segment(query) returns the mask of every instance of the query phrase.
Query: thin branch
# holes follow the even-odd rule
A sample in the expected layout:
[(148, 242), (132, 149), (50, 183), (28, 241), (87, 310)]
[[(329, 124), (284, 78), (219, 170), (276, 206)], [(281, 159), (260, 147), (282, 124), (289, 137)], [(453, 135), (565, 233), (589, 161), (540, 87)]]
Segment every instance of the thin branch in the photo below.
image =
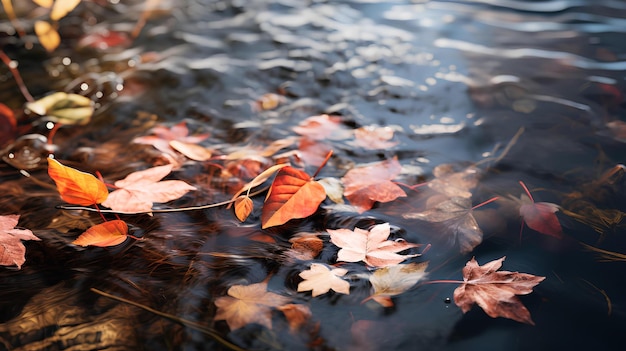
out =
[(0, 49), (0, 58), (3, 62), (9, 69), (13, 76), (22, 94), (26, 100), (30, 102), (34, 102), (35, 100), (28, 90), (22, 79), (20, 74), (13, 63), (14, 61), (9, 58), (4, 52), (4, 51)]

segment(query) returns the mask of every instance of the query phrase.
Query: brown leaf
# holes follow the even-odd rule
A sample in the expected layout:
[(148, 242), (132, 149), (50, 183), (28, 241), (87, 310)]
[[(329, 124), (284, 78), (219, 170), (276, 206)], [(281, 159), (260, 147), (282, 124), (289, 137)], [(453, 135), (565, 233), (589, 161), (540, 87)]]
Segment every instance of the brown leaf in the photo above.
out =
[(417, 263), (401, 264), (377, 269), (373, 274), (369, 276), (370, 283), (372, 284), (373, 292), (370, 298), (376, 301), (385, 307), (390, 307), (394, 305), (389, 297), (401, 294), (414, 286), (418, 282), (426, 278), (427, 274), (425, 271), (429, 262), (423, 262)]
[(464, 283), (454, 290), (454, 302), (465, 313), (470, 310), (473, 304), (478, 304), (491, 318), (502, 317), (512, 319), (524, 323), (534, 325), (529, 312), (516, 295), (523, 295), (531, 293), (534, 286), (543, 281), (546, 277), (536, 276), (530, 274), (497, 270), (501, 268), (504, 257), (479, 266), (476, 260), (472, 258), (463, 269)]
[(302, 260), (311, 260), (315, 258), (322, 250), (324, 245), (324, 241), (318, 237), (317, 233), (298, 233), (289, 240), (292, 244), (291, 249), (286, 253), (294, 258)]
[(291, 333), (296, 331), (310, 320), (312, 314), (308, 306), (301, 304), (289, 304), (285, 305), (276, 307), (284, 314), (289, 324), (290, 329)]
[(79, 236), (72, 244), (83, 246), (92, 246), (105, 247), (119, 245), (127, 239), (128, 227), (124, 221), (120, 220), (112, 220), (93, 226)]
[(363, 212), (369, 210), (376, 201), (381, 202), (389, 202), (394, 200), (399, 197), (405, 197), (406, 193), (396, 184), (391, 181), (401, 172), (401, 166), (396, 157), (394, 158), (373, 164), (352, 169), (346, 173), (342, 180), (344, 187), (344, 195), (359, 212)]
[(452, 164), (443, 164), (435, 167), (433, 171), (435, 178), (427, 183), (428, 187), (449, 197), (457, 197), (470, 198), (472, 194), (469, 191), (475, 188), (478, 182), (478, 169), (473, 166), (469, 167), (457, 172)]
[(247, 196), (239, 196), (234, 203), (234, 208), (235, 214), (240, 221), (244, 222), (253, 210), (253, 201)]
[(415, 244), (404, 241), (392, 241), (387, 239), (390, 234), (390, 228), (389, 223), (383, 223), (372, 227), (369, 231), (358, 228), (353, 230), (345, 229), (327, 229), (331, 237), (331, 242), (340, 248), (337, 259), (338, 261), (353, 262), (363, 261), (368, 265), (374, 267), (383, 267), (397, 264), (408, 258), (419, 256), (418, 254), (408, 255), (401, 255), (396, 253), (421, 245)]
[(298, 284), (297, 292), (308, 291), (312, 291), (312, 296), (315, 297), (326, 293), (332, 290), (338, 293), (349, 294), (350, 286), (349, 282), (341, 278), (343, 276), (349, 271), (347, 269), (339, 268), (330, 268), (324, 264), (312, 263), (309, 270), (303, 271), (298, 275), (305, 280)]
[(272, 309), (289, 303), (289, 298), (267, 291), (267, 282), (265, 282), (247, 285), (234, 285), (229, 288), (227, 296), (220, 297), (215, 300), (217, 311), (214, 320), (225, 320), (231, 330), (235, 330), (251, 323), (257, 323), (271, 329), (272, 325), (271, 317)]
[(25, 229), (15, 229), (15, 226), (18, 224), (20, 215), (8, 215), (0, 216), (0, 265), (9, 266), (16, 265), (19, 270), (25, 261), (25, 248), (21, 241), (22, 240), (35, 240), (39, 241), (40, 239), (33, 234), (31, 230)]

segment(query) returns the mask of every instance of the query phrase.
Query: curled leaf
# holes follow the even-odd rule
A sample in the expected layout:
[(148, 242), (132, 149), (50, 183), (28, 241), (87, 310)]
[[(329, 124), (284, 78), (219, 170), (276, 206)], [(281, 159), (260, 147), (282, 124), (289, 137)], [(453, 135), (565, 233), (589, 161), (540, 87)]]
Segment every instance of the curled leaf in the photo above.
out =
[(86, 206), (102, 203), (106, 200), (109, 194), (105, 184), (92, 175), (63, 165), (55, 159), (48, 158), (48, 174), (55, 182), (62, 199), (71, 204)]
[(75, 245), (86, 246), (92, 246), (105, 247), (119, 245), (127, 239), (128, 227), (124, 221), (120, 220), (113, 220), (96, 225), (91, 227), (71, 243)]

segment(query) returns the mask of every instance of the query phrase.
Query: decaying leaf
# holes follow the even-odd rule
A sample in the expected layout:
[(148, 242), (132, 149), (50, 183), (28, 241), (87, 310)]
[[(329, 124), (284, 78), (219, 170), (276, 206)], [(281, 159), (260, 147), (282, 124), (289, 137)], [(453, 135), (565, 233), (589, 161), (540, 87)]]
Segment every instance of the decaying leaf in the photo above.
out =
[(532, 229), (540, 233), (556, 237), (557, 238), (563, 238), (563, 233), (560, 223), (555, 213), (561, 208), (558, 205), (546, 202), (535, 202), (530, 192), (527, 188), (524, 183), (520, 181), (520, 183), (526, 192), (527, 195), (523, 194), (521, 196), (521, 205), (519, 211), (521, 216), (526, 224)]
[(55, 182), (62, 199), (71, 204), (86, 206), (102, 203), (106, 200), (109, 194), (105, 184), (92, 175), (63, 165), (55, 159), (48, 158), (48, 174)]
[(105, 247), (119, 245), (127, 239), (128, 227), (124, 221), (120, 220), (112, 220), (93, 226), (79, 236), (72, 244), (83, 246), (92, 246)]
[(298, 284), (297, 292), (308, 291), (312, 291), (312, 296), (315, 297), (326, 293), (332, 290), (338, 293), (349, 294), (350, 283), (342, 278), (348, 271), (347, 269), (339, 268), (331, 268), (323, 264), (316, 263), (312, 263), (309, 270), (303, 271), (298, 275), (305, 280)]
[(401, 166), (396, 157), (394, 158), (373, 164), (352, 169), (346, 173), (342, 179), (344, 186), (344, 195), (359, 212), (369, 211), (375, 202), (389, 202), (401, 197), (405, 197), (406, 193), (396, 184), (391, 181), (401, 172)]
[(34, 29), (37, 36), (41, 45), (49, 52), (53, 51), (59, 46), (61, 39), (59, 34), (55, 28), (51, 24), (47, 22), (42, 20), (37, 20), (34, 25)]
[(43, 117), (43, 119), (66, 125), (84, 125), (89, 122), (94, 112), (94, 104), (92, 100), (84, 96), (76, 94), (68, 94), (64, 92), (56, 92), (33, 102), (26, 103), (25, 107), (31, 111)]
[(177, 199), (191, 190), (196, 190), (196, 188), (180, 180), (170, 180), (162, 181), (160, 180), (170, 173), (173, 166), (169, 164), (131, 173), (125, 179), (114, 182), (118, 189), (110, 193), (107, 199), (102, 204), (118, 212), (134, 213), (135, 212), (149, 212), (152, 208), (153, 203), (162, 203)]
[(290, 166), (286, 166), (279, 171), (276, 176), (269, 191), (263, 207), (261, 219), (263, 229), (274, 226), (281, 225), (292, 219), (305, 218), (316, 212), (322, 201), (327, 197), (323, 186), (314, 180), (305, 172), (294, 168)]
[(8, 215), (0, 216), (0, 265), (7, 266), (16, 265), (19, 270), (25, 261), (25, 254), (26, 250), (21, 241), (24, 240), (35, 240), (39, 241), (40, 239), (33, 234), (31, 230), (25, 229), (15, 229), (15, 226), (18, 224), (20, 215)]
[(474, 248), (482, 242), (483, 233), (472, 213), (472, 206), (470, 198), (460, 197), (453, 197), (445, 200), (422, 212), (406, 214), (402, 217), (409, 219), (416, 219), (437, 224), (437, 228), (438, 236), (450, 245), (458, 244), (460, 251), (463, 253), (471, 252)]
[(426, 269), (428, 265), (428, 262), (417, 263), (401, 264), (380, 268), (373, 272), (369, 277), (370, 283), (372, 284), (373, 294), (367, 299), (372, 299), (385, 307), (392, 307), (393, 303), (390, 297), (398, 295), (410, 289), (418, 282), (427, 277)]
[(401, 240), (392, 241), (387, 239), (390, 234), (390, 227), (389, 223), (384, 223), (373, 226), (369, 231), (363, 229), (357, 228), (353, 230), (345, 229), (327, 229), (330, 235), (332, 243), (341, 248), (338, 253), (337, 261), (354, 262), (364, 261), (367, 265), (374, 267), (382, 267), (395, 265), (409, 258), (419, 256), (419, 254), (405, 255), (401, 255), (396, 253), (412, 248), (421, 246)]
[(469, 311), (474, 303), (478, 304), (491, 318), (502, 317), (512, 319), (524, 323), (534, 325), (529, 312), (516, 295), (523, 295), (531, 293), (534, 286), (543, 281), (546, 277), (536, 276), (530, 274), (497, 270), (501, 268), (504, 257), (479, 266), (476, 260), (472, 258), (463, 269), (464, 283), (455, 289), (453, 297), (456, 305), (465, 313)]
[(234, 285), (229, 288), (227, 296), (220, 297), (215, 300), (217, 311), (214, 320), (225, 320), (231, 330), (235, 330), (251, 323), (257, 323), (271, 329), (272, 325), (271, 315), (274, 308), (287, 304), (289, 302), (289, 298), (267, 291), (267, 282), (246, 285)]
[(242, 222), (245, 221), (252, 211), (254, 206), (252, 201), (249, 196), (238, 196), (234, 203), (234, 209), (236, 217)]

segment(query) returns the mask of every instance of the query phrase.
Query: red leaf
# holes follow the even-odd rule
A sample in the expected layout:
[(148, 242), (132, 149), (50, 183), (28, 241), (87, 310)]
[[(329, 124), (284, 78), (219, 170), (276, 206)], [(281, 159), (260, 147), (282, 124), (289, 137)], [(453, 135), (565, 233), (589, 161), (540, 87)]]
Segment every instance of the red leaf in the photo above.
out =
[(6, 215), (4, 216), (0, 216), (0, 265), (8, 266), (15, 265), (20, 269), (22, 264), (25, 262), (25, 248), (21, 241), (22, 240), (41, 240), (33, 234), (32, 231), (25, 229), (13, 229), (18, 223), (20, 215)]
[(261, 220), (263, 229), (274, 226), (281, 225), (292, 219), (301, 218), (305, 218), (315, 213), (321, 202), (327, 197), (323, 186), (311, 178), (308, 174), (303, 171), (295, 169), (289, 165), (279, 170), (274, 180), (270, 189), (263, 208)]
[(55, 159), (48, 158), (48, 174), (55, 182), (62, 199), (71, 204), (86, 206), (92, 205), (104, 202), (109, 195), (108, 190), (105, 184), (92, 175), (63, 165)]
[(101, 247), (114, 246), (120, 244), (125, 241), (127, 237), (128, 227), (124, 221), (120, 220), (113, 220), (96, 225), (91, 227), (71, 243), (73, 244), (83, 246), (96, 246)]
[(523, 194), (521, 198), (522, 204), (519, 209), (520, 215), (528, 226), (532, 229), (540, 233), (556, 237), (557, 238), (562, 238), (563, 236), (562, 228), (558, 219), (555, 213), (561, 208), (558, 205), (546, 202), (541, 202), (535, 203), (529, 191), (523, 182), (519, 181), (526, 192), (528, 196)]
[(470, 310), (474, 303), (478, 304), (491, 318), (503, 317), (529, 324), (534, 325), (529, 312), (516, 295), (523, 295), (531, 293), (533, 287), (546, 278), (529, 274), (505, 271), (496, 271), (502, 266), (503, 257), (480, 266), (473, 257), (463, 269), (464, 283), (454, 290), (454, 302), (465, 313)]
[(381, 202), (389, 202), (394, 200), (399, 197), (405, 197), (406, 193), (396, 184), (391, 181), (401, 172), (401, 166), (396, 157), (367, 166), (355, 168), (347, 172), (342, 181), (345, 187), (344, 191), (344, 195), (359, 212), (363, 212), (370, 209), (376, 201)]

